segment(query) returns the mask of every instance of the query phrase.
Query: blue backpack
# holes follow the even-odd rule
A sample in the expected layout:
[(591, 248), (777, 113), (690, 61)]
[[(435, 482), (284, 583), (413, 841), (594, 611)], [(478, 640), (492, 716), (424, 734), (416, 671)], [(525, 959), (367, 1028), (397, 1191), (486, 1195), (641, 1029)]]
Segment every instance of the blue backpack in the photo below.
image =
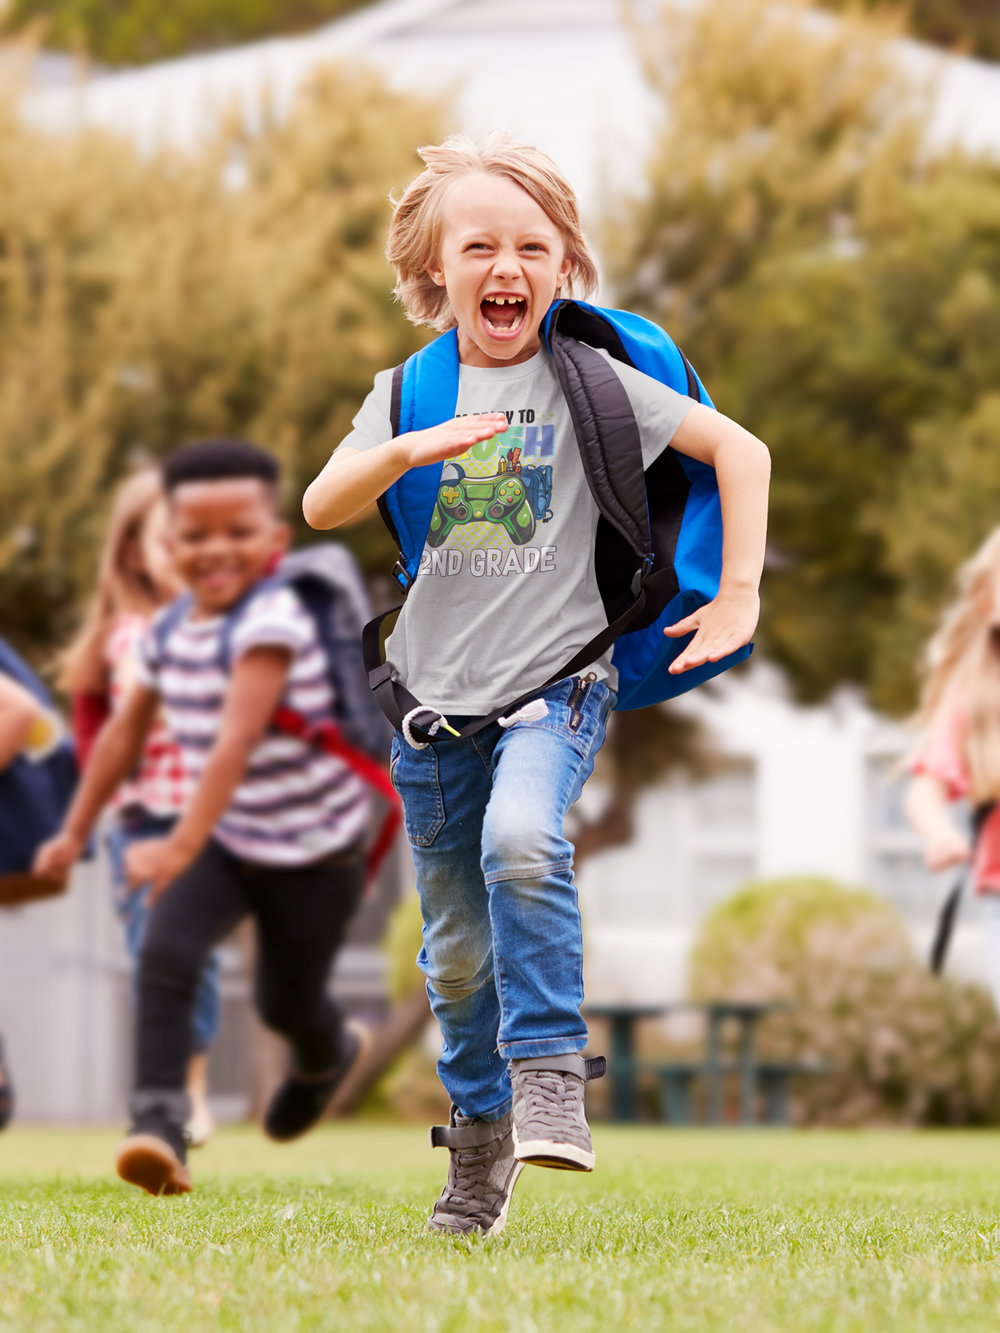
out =
[[(461, 729), (468, 736), (561, 679), (586, 669), (614, 643), (613, 662), (619, 674), (618, 709), (636, 709), (675, 697), (747, 659), (753, 646), (747, 645), (719, 661), (672, 676), (667, 669), (693, 636), (670, 640), (662, 631), (717, 596), (722, 564), (722, 517), (715, 469), (668, 448), (644, 471), (638, 426), (623, 384), (596, 349), (709, 406), (713, 405), (687, 359), (662, 328), (636, 315), (573, 301), (557, 301), (540, 327), (570, 409), (586, 477), (600, 513), (595, 546), (596, 578), (610, 624), (578, 652), (548, 682)], [(457, 334), (453, 329), (416, 353), (394, 371), (391, 405), (393, 435), (429, 428), (452, 418), (457, 404), (459, 371)], [(401, 552), (392, 575), (405, 595), (415, 579), (438, 497), (443, 465), (435, 464), (409, 470), (379, 498), (380, 511)], [(371, 687), (386, 717), (399, 730), (404, 718), (422, 705), (395, 680), (383, 648), (400, 610), (397, 606), (365, 627), (364, 656)], [(532, 479), (528, 496), (536, 514), (547, 505), (544, 476)]]
[[(78, 776), (74, 751), (69, 738), (61, 734), (45, 752), (36, 756), (20, 755), (0, 773), (0, 875), (23, 875), (29, 872), (38, 848), (59, 831), (73, 794)], [(15, 681), (35, 697), (46, 711), (54, 713), (52, 699), (43, 684), (22, 659), (6, 642), (0, 639), (0, 673)]]

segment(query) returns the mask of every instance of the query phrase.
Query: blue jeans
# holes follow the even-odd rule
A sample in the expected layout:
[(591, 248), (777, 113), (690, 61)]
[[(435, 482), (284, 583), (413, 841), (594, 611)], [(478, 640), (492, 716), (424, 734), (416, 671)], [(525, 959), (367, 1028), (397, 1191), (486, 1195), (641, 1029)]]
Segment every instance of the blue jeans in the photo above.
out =
[(423, 913), (423, 946), (416, 962), (427, 979), (428, 995), (445, 1040), (437, 1072), (452, 1101), (463, 1113), (491, 1120), (506, 1114), (512, 1104), (507, 1060), (578, 1052), (586, 1046), (589, 1034), (579, 1012), (583, 997), (581, 919), (572, 869), (573, 847), (563, 836), (563, 820), (593, 768), (615, 697), (605, 683), (572, 678), (544, 691), (549, 716), (505, 729), (494, 723), (466, 740), (447, 739), (416, 751), (397, 733), (391, 756), (392, 780), (402, 798)]
[[(124, 865), (125, 852), (132, 843), (167, 836), (176, 823), (174, 818), (153, 815), (145, 810), (131, 809), (114, 819), (107, 833), (106, 842), (112, 873), (112, 890), (115, 909), (124, 927), (127, 948), (134, 968), (138, 961), (151, 910), (148, 902), (149, 886), (145, 885), (134, 891), (129, 888)], [(198, 986), (192, 1019), (192, 1054), (204, 1053), (209, 1049), (218, 1029), (220, 1007), (218, 954), (212, 953), (206, 964)]]

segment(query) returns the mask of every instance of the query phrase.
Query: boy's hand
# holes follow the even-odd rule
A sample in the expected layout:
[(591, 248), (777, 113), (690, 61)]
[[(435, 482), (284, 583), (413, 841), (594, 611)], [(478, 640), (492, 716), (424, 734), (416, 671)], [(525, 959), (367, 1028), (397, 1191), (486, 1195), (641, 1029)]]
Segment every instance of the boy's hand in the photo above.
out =
[(397, 437), (395, 444), (403, 453), (408, 468), (440, 462), (463, 453), (473, 445), (507, 431), (508, 423), (505, 413), (499, 412), (456, 418), (426, 430), (413, 432)]
[(36, 853), (32, 869), (34, 875), (63, 883), (84, 851), (86, 841), (67, 831), (62, 831), (41, 846)]
[(759, 617), (759, 594), (755, 588), (721, 590), (716, 598), (672, 626), (666, 627), (663, 632), (668, 637), (681, 637), (696, 630), (693, 640), (669, 667), (670, 674), (678, 674), (706, 663), (718, 661), (749, 642)]
[(134, 891), (148, 883), (151, 887), (148, 899), (150, 905), (156, 902), (174, 880), (188, 868), (193, 858), (171, 837), (147, 840), (133, 844), (125, 852), (125, 868), (130, 887)]

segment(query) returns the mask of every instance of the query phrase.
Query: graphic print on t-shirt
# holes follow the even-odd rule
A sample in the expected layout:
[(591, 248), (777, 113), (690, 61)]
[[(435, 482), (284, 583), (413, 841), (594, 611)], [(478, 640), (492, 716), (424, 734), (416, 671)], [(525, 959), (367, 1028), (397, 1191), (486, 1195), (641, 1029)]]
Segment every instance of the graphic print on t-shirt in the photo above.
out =
[(511, 424), (503, 435), (495, 435), (445, 463), (419, 572), (452, 576), (467, 568), (474, 576), (519, 574), (554, 569), (555, 547), (544, 545), (544, 526), (553, 518), (553, 462), (555, 447), (554, 413), (523, 409), (505, 412)]

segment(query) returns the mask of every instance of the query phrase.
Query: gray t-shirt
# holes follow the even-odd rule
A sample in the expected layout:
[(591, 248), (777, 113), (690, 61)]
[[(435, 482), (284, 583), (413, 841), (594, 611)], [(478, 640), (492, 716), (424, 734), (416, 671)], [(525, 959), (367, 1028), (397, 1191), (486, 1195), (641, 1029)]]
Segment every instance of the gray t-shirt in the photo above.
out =
[[(504, 411), (510, 424), (507, 431), (444, 463), (441, 485), (418, 575), (385, 649), (398, 679), (419, 701), (447, 713), (481, 715), (541, 685), (608, 623), (596, 581), (594, 547), (599, 513), (586, 480), (569, 412), (550, 354), (544, 347), (525, 363), (501, 368), (461, 367), (456, 415)], [(694, 402), (633, 368), (607, 357), (626, 389), (640, 429), (645, 467), (649, 466), (668, 444)], [(342, 445), (365, 451), (391, 439), (390, 410), (392, 370), (380, 373)], [(614, 688), (617, 682), (610, 651), (590, 668)]]

